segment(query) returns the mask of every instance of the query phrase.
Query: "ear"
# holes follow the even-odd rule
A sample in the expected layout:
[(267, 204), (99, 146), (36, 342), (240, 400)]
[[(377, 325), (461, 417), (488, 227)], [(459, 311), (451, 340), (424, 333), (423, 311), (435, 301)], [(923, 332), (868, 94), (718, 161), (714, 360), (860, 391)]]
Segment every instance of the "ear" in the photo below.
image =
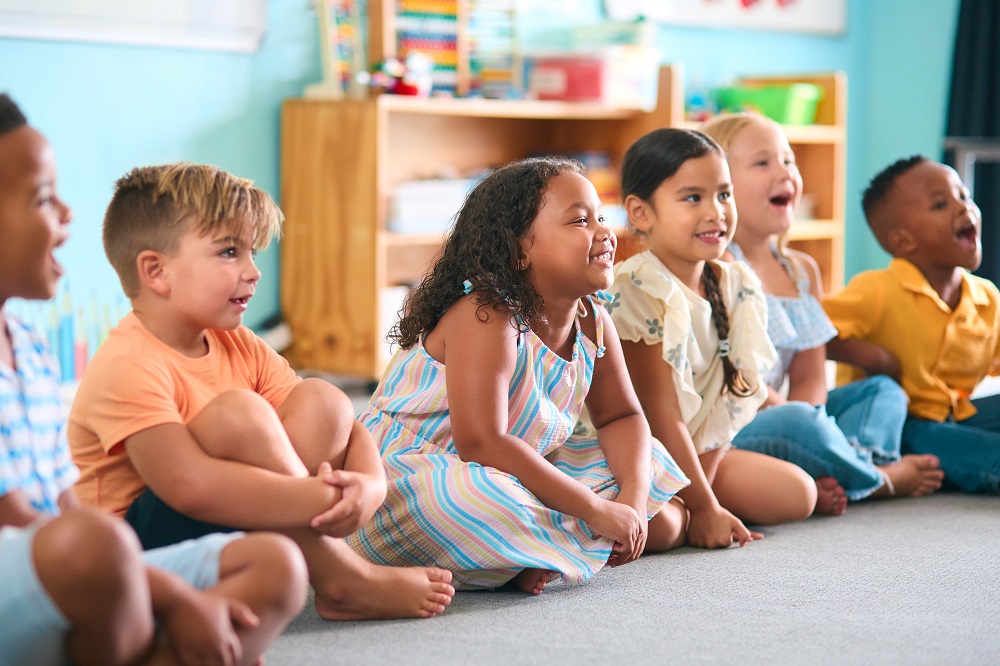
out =
[(519, 254), (514, 259), (514, 269), (517, 271), (526, 271), (531, 264), (530, 251), (532, 244), (530, 235), (526, 235), (518, 241)]
[(648, 232), (652, 225), (651, 213), (648, 203), (632, 193), (625, 198), (624, 205), (629, 222), (637, 230), (643, 232)]
[(911, 254), (918, 246), (917, 242), (906, 228), (899, 226), (894, 226), (888, 230), (887, 239), (890, 252), (893, 256), (905, 257)]
[(151, 250), (144, 250), (136, 257), (136, 266), (139, 282), (161, 297), (166, 297), (170, 292), (169, 278), (165, 258), (161, 253)]

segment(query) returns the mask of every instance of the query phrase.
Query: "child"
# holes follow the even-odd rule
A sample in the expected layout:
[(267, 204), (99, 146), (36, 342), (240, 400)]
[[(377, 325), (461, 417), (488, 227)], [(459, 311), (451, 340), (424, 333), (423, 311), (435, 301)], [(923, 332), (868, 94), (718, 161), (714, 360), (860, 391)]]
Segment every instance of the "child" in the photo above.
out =
[[(569, 584), (587, 580), (606, 564), (622, 566), (645, 552), (659, 552), (682, 544), (684, 513), (679, 505), (667, 502), (686, 482), (660, 444), (652, 440), (630, 385), (616, 334), (605, 310), (590, 296), (610, 285), (616, 239), (601, 215), (601, 201), (577, 162), (554, 158), (533, 158), (497, 169), (470, 193), (436, 264), (411, 296), (393, 337), (400, 346), (362, 418), (380, 444), (389, 479), (388, 499), (373, 519), (348, 541), (369, 559), (387, 564), (434, 564), (451, 569), (460, 588), (493, 588), (512, 580), (525, 592), (538, 595), (555, 575)], [(573, 432), (585, 403), (596, 431), (596, 439)]]
[[(52, 150), (42, 135), (29, 126), (11, 98), (0, 94), (0, 239), (0, 385), (0, 578), (5, 588), (0, 598), (0, 663), (27, 664), (93, 663), (97, 664), (168, 663), (213, 659), (212, 663), (254, 663), (272, 640), (300, 610), (305, 600), (305, 570), (300, 553), (290, 541), (277, 535), (217, 535), (142, 554), (134, 535), (122, 521), (92, 510), (79, 508), (71, 486), (79, 474), (71, 462), (65, 436), (56, 364), (41, 335), (6, 311), (9, 298), (52, 299), (62, 270), (52, 252), (66, 241), (71, 212), (56, 194), (56, 168)], [(158, 622), (168, 642), (158, 639), (154, 622)]]
[[(780, 125), (756, 113), (720, 115), (703, 128), (726, 152), (740, 221), (728, 250), (732, 257), (751, 267), (760, 279), (768, 304), (768, 335), (778, 351), (778, 362), (767, 377), (769, 395), (764, 409), (734, 437), (733, 446), (779, 457), (801, 466), (817, 480), (818, 492), (817, 512), (839, 515), (846, 509), (846, 501), (875, 496), (923, 495), (938, 489), (942, 475), (934, 456), (899, 456), (900, 439), (907, 408), (906, 392), (893, 380), (881, 374), (826, 392), (825, 343), (837, 334), (820, 306), (821, 280), (817, 264), (809, 255), (784, 247), (802, 191), (802, 180), (791, 148)], [(787, 381), (787, 399), (779, 392)]]
[(829, 343), (830, 358), (858, 366), (846, 374), (848, 379), (881, 373), (898, 378), (911, 400), (902, 436), (902, 451), (939, 457), (946, 483), (963, 491), (1000, 494), (1000, 394), (971, 400), (973, 390), (986, 374), (1000, 374), (1000, 293), (992, 282), (969, 274), (981, 263), (981, 213), (953, 168), (916, 156), (899, 160), (875, 176), (863, 196), (863, 208), (869, 225), (882, 247), (894, 257), (886, 269), (857, 274), (841, 293), (824, 299), (824, 308), (838, 330), (838, 337)]
[(726, 547), (736, 540), (742, 545), (763, 535), (749, 531), (737, 517), (758, 524), (774, 524), (809, 517), (817, 502), (816, 485), (803, 470), (787, 462), (751, 451), (730, 449), (734, 435), (751, 420), (768, 395), (763, 376), (776, 360), (766, 332), (766, 304), (757, 280), (746, 266), (718, 262), (737, 227), (729, 171), (721, 148), (701, 132), (661, 128), (639, 139), (626, 152), (622, 175), (622, 191), (630, 225), (649, 240), (649, 249), (615, 266), (613, 319), (621, 336), (626, 362), (653, 435), (664, 442), (692, 484), (680, 493), (691, 515), (687, 541), (698, 547)]
[(300, 380), (285, 361), (240, 323), (261, 275), (252, 258), (279, 230), (282, 215), (270, 197), (250, 183), (210, 166), (177, 164), (138, 168), (119, 180), (104, 221), (104, 248), (133, 307), (94, 356), (83, 377), (70, 414), (69, 441), (81, 471), (79, 490), (82, 500), (127, 517), (147, 548), (222, 529), (274, 529), (292, 537), (305, 554), (320, 616), (329, 619), (428, 617), (441, 613), (453, 595), (449, 572), (437, 569), (375, 567), (358, 556), (342, 540), (370, 518), (385, 497), (385, 475), (371, 436), (354, 418), (350, 400), (334, 386), (320, 380)]

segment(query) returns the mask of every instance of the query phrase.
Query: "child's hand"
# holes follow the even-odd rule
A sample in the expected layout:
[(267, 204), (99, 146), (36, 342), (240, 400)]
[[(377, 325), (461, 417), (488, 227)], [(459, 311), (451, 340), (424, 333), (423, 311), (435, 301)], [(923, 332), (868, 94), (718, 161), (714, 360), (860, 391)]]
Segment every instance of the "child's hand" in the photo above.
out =
[(690, 545), (705, 548), (727, 548), (734, 542), (739, 542), (740, 547), (756, 539), (762, 539), (764, 535), (748, 530), (741, 521), (718, 504), (695, 511), (691, 510), (688, 531), (688, 541)]
[(239, 663), (242, 657), (242, 646), (235, 627), (256, 627), (260, 620), (247, 605), (240, 601), (192, 589), (169, 608), (160, 619), (170, 645), (179, 662), (186, 665), (201, 664), (218, 664), (227, 666)]
[[(614, 540), (613, 553), (608, 563), (613, 566), (621, 565), (638, 557), (645, 542), (647, 526), (632, 507), (625, 504), (602, 499), (598, 513), (593, 519), (586, 521), (588, 525), (597, 535)], [(616, 557), (625, 559), (611, 563)]]
[(328, 510), (314, 517), (310, 524), (312, 528), (332, 537), (343, 538), (355, 532), (373, 517), (385, 498), (384, 484), (378, 483), (365, 474), (343, 470), (333, 471), (329, 463), (323, 462), (316, 475), (330, 485), (342, 489), (342, 498)]

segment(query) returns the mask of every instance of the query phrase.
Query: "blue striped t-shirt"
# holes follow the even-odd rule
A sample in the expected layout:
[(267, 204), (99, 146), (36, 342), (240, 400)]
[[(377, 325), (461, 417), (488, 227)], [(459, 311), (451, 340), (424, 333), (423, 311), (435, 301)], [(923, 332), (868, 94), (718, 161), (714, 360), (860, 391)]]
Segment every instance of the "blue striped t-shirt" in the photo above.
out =
[(66, 416), (59, 390), (59, 373), (57, 365), (44, 339), (28, 325), (8, 313), (4, 313), (2, 320), (12, 344), (15, 369), (0, 364), (0, 497), (14, 490), (22, 491), (32, 506), (42, 513), (57, 514), (59, 510), (57, 502), (60, 494), (71, 487), (80, 475), (72, 461), (66, 437)]

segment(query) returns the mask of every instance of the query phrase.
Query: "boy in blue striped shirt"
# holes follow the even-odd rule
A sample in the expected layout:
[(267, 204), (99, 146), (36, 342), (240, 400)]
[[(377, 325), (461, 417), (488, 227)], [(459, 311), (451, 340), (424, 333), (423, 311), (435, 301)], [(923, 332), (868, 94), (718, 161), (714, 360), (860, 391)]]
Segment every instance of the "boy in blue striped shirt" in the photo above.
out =
[(9, 298), (51, 299), (63, 270), (52, 253), (67, 240), (71, 212), (56, 193), (56, 168), (51, 148), (43, 136), (27, 124), (19, 109), (6, 95), (0, 94), (0, 283), (0, 579), (5, 589), (0, 597), (0, 664), (60, 664), (189, 663), (254, 663), (305, 602), (306, 576), (302, 555), (290, 540), (274, 534), (216, 534), (142, 554), (136, 537), (123, 521), (78, 506), (72, 488), (79, 475), (69, 453), (56, 364), (42, 336), (5, 310)]

